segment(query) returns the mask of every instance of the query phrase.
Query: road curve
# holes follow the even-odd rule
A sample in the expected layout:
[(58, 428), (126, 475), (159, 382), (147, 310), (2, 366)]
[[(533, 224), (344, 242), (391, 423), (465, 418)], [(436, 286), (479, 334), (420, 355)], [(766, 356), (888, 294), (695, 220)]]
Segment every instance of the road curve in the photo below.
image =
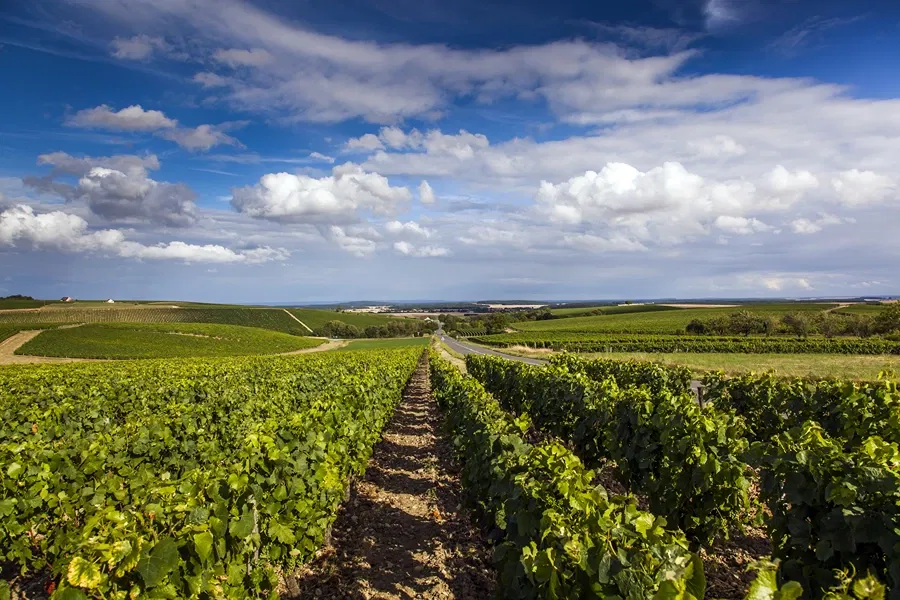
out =
[(443, 331), (438, 331), (441, 341), (457, 353), (464, 355), (472, 354), (485, 355), (491, 355), (511, 360), (539, 366), (547, 364), (547, 360), (536, 359), (517, 356), (503, 353), (495, 350), (480, 346), (476, 346), (465, 342), (460, 341), (451, 337)]

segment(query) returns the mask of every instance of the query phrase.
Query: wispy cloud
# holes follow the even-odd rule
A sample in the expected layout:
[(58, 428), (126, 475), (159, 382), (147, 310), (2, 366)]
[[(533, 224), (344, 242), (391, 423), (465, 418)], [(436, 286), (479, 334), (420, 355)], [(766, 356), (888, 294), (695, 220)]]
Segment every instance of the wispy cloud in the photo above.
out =
[(801, 24), (788, 30), (767, 45), (767, 50), (790, 56), (795, 55), (803, 50), (823, 45), (826, 32), (830, 30), (851, 24), (864, 19), (865, 15), (843, 18), (826, 18), (819, 16), (815, 16), (808, 19)]
[[(204, 172), (214, 174), (229, 176), (238, 176), (238, 174), (231, 172), (221, 170), (202, 168), (193, 168), (192, 166), (191, 170), (200, 172)], [(230, 200), (230, 197), (225, 198)]]
[(598, 22), (582, 22), (587, 26), (597, 32), (602, 38), (619, 43), (629, 47), (635, 47), (641, 50), (676, 52), (684, 50), (697, 41), (702, 39), (705, 35), (676, 28), (661, 28), (632, 24), (617, 24)]

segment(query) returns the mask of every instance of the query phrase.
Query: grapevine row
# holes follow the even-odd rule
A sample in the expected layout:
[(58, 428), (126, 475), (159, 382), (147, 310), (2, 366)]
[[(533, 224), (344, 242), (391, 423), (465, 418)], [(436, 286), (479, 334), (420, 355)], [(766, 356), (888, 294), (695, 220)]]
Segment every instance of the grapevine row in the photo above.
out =
[(177, 597), (181, 598), (274, 597), (277, 571), (309, 558), (319, 548), (352, 476), (361, 472), (415, 365), (418, 353), (414, 349), (300, 357), (144, 362), (118, 366), (114, 371), (101, 364), (26, 368), (0, 373), (0, 561), (15, 564), (22, 573), (49, 568), (60, 585), (56, 594), (66, 598)]
[[(782, 423), (781, 431), (743, 430), (756, 441), (748, 452), (740, 429), (741, 417), (735, 419), (727, 402), (730, 379), (719, 376), (719, 388), (712, 396), (714, 404), (707, 407), (711, 431), (717, 431), (716, 423), (739, 425), (731, 431), (719, 429), (718, 441), (761, 470), (761, 496), (773, 514), (768, 524), (783, 580), (793, 580), (815, 593), (811, 597), (829, 597), (829, 590), (838, 583), (835, 572), (847, 569), (861, 575), (871, 572), (888, 580), (891, 598), (900, 598), (900, 453), (896, 445), (869, 434), (878, 423), (886, 432), (898, 415), (896, 387), (888, 382), (861, 385), (842, 382), (764, 379), (770, 388), (790, 397), (790, 391), (806, 390), (808, 395), (793, 396), (796, 407), (806, 407), (793, 415), (777, 413), (791, 403), (765, 405), (765, 398), (780, 397), (775, 393), (754, 398), (757, 412), (751, 414), (739, 402), (735, 405), (749, 420), (768, 417), (770, 423)], [(511, 387), (510, 399), (530, 409), (537, 425), (543, 416), (554, 435), (566, 435), (564, 423), (583, 422), (586, 426), (567, 433), (577, 449), (590, 457), (595, 450), (582, 439), (586, 431), (603, 428), (585, 408), (591, 405), (583, 399), (590, 395), (591, 385), (609, 395), (617, 391), (614, 379), (579, 383), (589, 373), (602, 379), (610, 367), (571, 357), (559, 357), (551, 367), (540, 369), (480, 357), (468, 359), (470, 371), (479, 377), (493, 378), (493, 385)], [(629, 393), (646, 401), (634, 418), (620, 422), (614, 434), (631, 438), (634, 454), (616, 462), (637, 489), (649, 490), (633, 478), (634, 465), (657, 468), (671, 458), (700, 479), (704, 477), (682, 453), (717, 454), (721, 450), (700, 444), (674, 424), (685, 418), (665, 411), (673, 395), (669, 390), (653, 394), (646, 385), (643, 390), (619, 390), (627, 400)], [(817, 416), (832, 416), (838, 433), (852, 432), (858, 438), (832, 437), (815, 421), (790, 421), (786, 419)], [(637, 379), (637, 373), (654, 373), (650, 365), (631, 362), (618, 368), (625, 378)], [(648, 480), (656, 484), (673, 480), (664, 469), (651, 472)], [(622, 441), (605, 436), (609, 449), (615, 451)], [(763, 388), (748, 389), (744, 380), (744, 401)], [(669, 432), (668, 441), (652, 431), (653, 427)], [(653, 493), (678, 495), (664, 487), (655, 489)], [(651, 508), (665, 503), (650, 494)], [(526, 383), (516, 386), (510, 368)], [(714, 470), (705, 476), (714, 483), (719, 474)], [(682, 405), (686, 414), (695, 414), (696, 407)], [(672, 419), (652, 419), (658, 410)], [(606, 413), (618, 418), (627, 412)], [(679, 370), (669, 375), (677, 382)], [(882, 406), (882, 413), (873, 410), (873, 405)], [(891, 415), (885, 423), (878, 420), (885, 415)], [(816, 405), (830, 396), (832, 402)], [(718, 485), (730, 488), (728, 479)], [(646, 382), (659, 384), (659, 377)], [(864, 414), (853, 414), (852, 406)]]
[(528, 420), (513, 419), (481, 385), (433, 354), (430, 361), (432, 385), (438, 405), (446, 412), (458, 459), (462, 462), (462, 483), (477, 501), (477, 513), (500, 529), (502, 540), (495, 553), (502, 593), (509, 599), (554, 598), (702, 599), (706, 591), (701, 562), (689, 549), (683, 534), (665, 529), (666, 520), (638, 510), (632, 498), (607, 496), (604, 490), (592, 484), (593, 475), (574, 454), (556, 442), (529, 444), (524, 438)]
[(799, 338), (777, 337), (705, 337), (666, 335), (613, 335), (561, 332), (528, 332), (522, 333), (489, 335), (473, 337), (472, 341), (496, 347), (524, 346), (576, 352), (639, 352), (662, 353), (688, 352), (699, 353), (738, 353), (753, 354), (762, 353), (785, 354), (857, 354), (861, 355), (900, 354), (900, 342), (878, 338)]
[(664, 516), (694, 539), (707, 543), (736, 525), (749, 508), (749, 467), (743, 460), (748, 449), (744, 420), (731, 413), (697, 405), (692, 394), (668, 389), (619, 385), (610, 377), (599, 383), (578, 369), (575, 361), (537, 367), (494, 357), (469, 355), (466, 359), (467, 370), (511, 412), (530, 416), (540, 430), (572, 443), (577, 454), (591, 467), (611, 459), (627, 486), (648, 496), (652, 512)]

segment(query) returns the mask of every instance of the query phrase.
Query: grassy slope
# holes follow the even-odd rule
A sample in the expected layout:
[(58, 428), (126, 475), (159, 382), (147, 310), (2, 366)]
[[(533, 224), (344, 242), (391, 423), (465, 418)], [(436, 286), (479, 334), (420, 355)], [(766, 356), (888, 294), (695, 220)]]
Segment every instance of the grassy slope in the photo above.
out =
[(16, 354), (39, 356), (121, 359), (232, 356), (282, 353), (314, 347), (320, 344), (321, 340), (307, 339), (257, 328), (210, 324), (96, 324), (73, 328), (45, 331), (19, 349)]
[(561, 317), (573, 317), (581, 315), (588, 315), (595, 310), (602, 310), (604, 315), (653, 312), (659, 312), (677, 310), (683, 310), (676, 307), (650, 304), (645, 305), (624, 305), (620, 306), (614, 305), (600, 306), (581, 308), (559, 308), (550, 310), (551, 314)]
[(839, 309), (836, 312), (848, 314), (860, 314), (874, 316), (882, 312), (888, 305), (876, 305), (858, 304)]
[[(0, 325), (27, 325), (34, 323), (209, 323), (255, 327), (297, 335), (310, 335), (307, 330), (281, 308), (242, 308), (219, 306), (172, 308), (168, 305), (140, 305), (132, 303), (118, 303), (113, 305), (77, 303), (68, 305), (58, 304), (37, 311), (23, 312), (0, 312)], [(292, 309), (293, 313), (311, 328), (316, 329), (331, 320), (338, 320), (361, 327), (372, 325), (381, 325), (390, 321), (391, 317), (364, 314), (338, 313), (331, 311)]]
[(361, 328), (383, 325), (398, 318), (383, 315), (367, 313), (349, 313), (310, 309), (287, 309), (294, 315), (312, 329), (316, 329), (325, 325), (328, 321), (337, 320)]
[(792, 303), (788, 304), (774, 304), (748, 305), (737, 308), (693, 309), (686, 309), (656, 312), (649, 312), (579, 317), (541, 321), (515, 323), (510, 326), (515, 329), (528, 332), (557, 331), (595, 333), (647, 333), (670, 334), (684, 328), (693, 319), (707, 319), (719, 316), (726, 316), (738, 310), (747, 310), (761, 315), (778, 317), (791, 312), (809, 312), (822, 311), (836, 306), (832, 304)]
[(0, 310), (13, 309), (20, 309), (39, 308), (45, 305), (58, 302), (58, 301), (27, 300), (15, 299), (0, 299)]
[(401, 338), (379, 339), (365, 339), (352, 341), (346, 346), (340, 349), (349, 351), (356, 350), (382, 349), (408, 347), (425, 347), (429, 345), (431, 337), (421, 337), (419, 338)]

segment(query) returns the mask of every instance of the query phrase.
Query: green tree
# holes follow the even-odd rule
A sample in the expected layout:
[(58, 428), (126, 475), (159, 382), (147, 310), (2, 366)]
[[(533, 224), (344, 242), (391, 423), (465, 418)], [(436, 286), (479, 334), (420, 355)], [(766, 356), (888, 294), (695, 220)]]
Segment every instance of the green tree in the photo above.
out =
[(884, 310), (874, 318), (874, 332), (882, 334), (888, 334), (900, 331), (900, 302), (893, 302)]
[(807, 316), (800, 313), (790, 313), (783, 316), (781, 320), (782, 325), (791, 333), (795, 335), (799, 338), (805, 337), (808, 335), (810, 328), (810, 322)]

